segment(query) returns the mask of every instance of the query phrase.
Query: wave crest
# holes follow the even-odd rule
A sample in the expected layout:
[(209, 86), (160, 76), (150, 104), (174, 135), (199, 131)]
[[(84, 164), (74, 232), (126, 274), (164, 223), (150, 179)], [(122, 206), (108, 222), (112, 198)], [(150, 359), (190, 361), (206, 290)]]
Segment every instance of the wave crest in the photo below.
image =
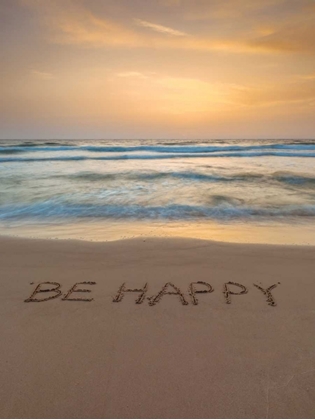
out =
[(202, 153), (190, 154), (189, 153), (185, 154), (137, 155), (122, 155), (108, 156), (94, 157), (86, 155), (84, 156), (63, 156), (41, 157), (24, 157), (0, 158), (0, 163), (19, 162), (32, 162), (75, 161), (94, 160), (98, 161), (119, 160), (153, 160), (168, 159), (191, 158), (209, 158), (232, 157), (246, 158), (255, 157), (288, 157), (311, 158), (315, 158), (315, 153), (298, 153), (276, 152), (269, 151), (265, 152), (244, 152), (240, 153), (234, 152), (228, 153), (206, 154)]
[(315, 217), (315, 205), (291, 205), (275, 207), (256, 207), (237, 205), (241, 203), (233, 202), (226, 203), (221, 198), (220, 202), (210, 206), (182, 205), (154, 206), (126, 205), (128, 206), (114, 205), (68, 204), (57, 203), (52, 200), (40, 203), (28, 205), (5, 205), (0, 207), (0, 220), (29, 219), (42, 219), (46, 220), (51, 218), (56, 221), (58, 220), (87, 218), (92, 219), (96, 218), (113, 219), (130, 219), (141, 220), (145, 219), (158, 220), (196, 220), (205, 219), (228, 220), (251, 219), (262, 219), (271, 217), (280, 219), (285, 216), (294, 217)]
[(143, 152), (169, 154), (211, 154), (231, 152), (236, 152), (240, 153), (247, 152), (296, 151), (315, 151), (315, 144), (311, 143), (303, 144), (293, 143), (295, 144), (277, 144), (243, 145), (225, 145), (221, 146), (211, 145), (196, 145), (189, 143), (183, 143), (179, 144), (174, 143), (170, 143), (162, 145), (143, 145), (123, 146), (101, 145), (75, 145), (68, 143), (47, 142), (45, 143), (32, 143), (20, 144), (13, 146), (0, 146), (0, 154), (10, 154), (36, 152), (59, 152), (68, 151), (98, 153), (126, 153)]

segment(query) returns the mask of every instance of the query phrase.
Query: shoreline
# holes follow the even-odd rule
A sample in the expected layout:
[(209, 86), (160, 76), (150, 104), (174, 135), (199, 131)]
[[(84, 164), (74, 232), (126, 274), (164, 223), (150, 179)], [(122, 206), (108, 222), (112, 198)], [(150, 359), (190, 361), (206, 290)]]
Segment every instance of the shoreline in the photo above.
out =
[(210, 245), (223, 245), (239, 247), (245, 246), (252, 247), (281, 248), (290, 249), (288, 248), (297, 249), (315, 249), (315, 245), (311, 244), (274, 243), (256, 242), (241, 242), (219, 241), (219, 240), (179, 236), (145, 236), (127, 237), (109, 240), (94, 240), (83, 238), (70, 238), (47, 237), (21, 236), (0, 233), (0, 242), (8, 240), (37, 242), (52, 243), (68, 243), (75, 245), (76, 243), (80, 244), (94, 244), (100, 246), (105, 245), (134, 242), (137, 243), (151, 241), (157, 241), (162, 242), (166, 241), (183, 242), (199, 242)]
[(106, 243), (125, 239), (158, 238), (170, 239), (175, 238), (210, 241), (237, 244), (259, 244), (287, 246), (315, 246), (315, 224), (305, 223), (271, 222), (233, 223), (201, 222), (169, 222), (165, 223), (157, 222), (116, 221), (88, 222), (79, 221), (75, 223), (62, 224), (31, 225), (12, 226), (0, 225), (1, 235), (6, 237), (57, 240), (80, 240), (101, 243)]
[[(147, 238), (100, 243), (85, 241), (28, 239), (0, 237), (1, 297), (0, 314), (2, 387), (0, 393), (0, 416), (11, 418), (24, 417), (153, 418), (312, 418), (315, 410), (315, 345), (313, 337), (315, 314), (313, 297), (315, 292), (315, 248), (308, 246), (250, 245), (186, 239)], [(54, 298), (40, 302), (27, 300), (42, 299), (58, 294), (54, 291), (32, 294), (37, 286), (45, 281), (41, 288), (51, 289), (59, 287), (61, 293)], [(266, 290), (274, 285), (270, 291), (275, 307), (257, 286)], [(132, 292), (120, 289), (125, 282), (125, 289), (138, 289)], [(145, 292), (143, 301), (135, 302)], [(226, 286), (231, 293), (226, 296)]]

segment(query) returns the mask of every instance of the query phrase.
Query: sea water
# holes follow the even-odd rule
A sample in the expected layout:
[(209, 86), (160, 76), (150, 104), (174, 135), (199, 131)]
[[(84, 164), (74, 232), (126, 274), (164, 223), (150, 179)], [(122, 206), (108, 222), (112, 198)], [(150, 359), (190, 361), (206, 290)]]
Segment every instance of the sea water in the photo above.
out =
[(0, 141), (0, 233), (25, 236), (107, 240), (141, 236), (183, 236), (243, 242), (257, 242), (315, 244), (315, 140), (146, 140), (68, 140)]

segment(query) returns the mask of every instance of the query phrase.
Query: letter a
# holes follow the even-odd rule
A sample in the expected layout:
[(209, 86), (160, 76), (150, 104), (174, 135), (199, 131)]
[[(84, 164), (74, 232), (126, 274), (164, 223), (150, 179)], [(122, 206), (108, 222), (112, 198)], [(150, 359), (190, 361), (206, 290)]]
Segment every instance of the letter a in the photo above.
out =
[[(188, 305), (188, 303), (185, 298), (183, 294), (180, 289), (173, 284), (171, 283), (166, 283), (158, 294), (149, 298), (149, 305), (152, 306), (159, 302), (164, 295), (167, 294), (175, 295), (179, 295), (181, 303), (184, 305)], [(174, 292), (168, 292), (167, 289), (169, 286), (173, 288), (176, 291)]]

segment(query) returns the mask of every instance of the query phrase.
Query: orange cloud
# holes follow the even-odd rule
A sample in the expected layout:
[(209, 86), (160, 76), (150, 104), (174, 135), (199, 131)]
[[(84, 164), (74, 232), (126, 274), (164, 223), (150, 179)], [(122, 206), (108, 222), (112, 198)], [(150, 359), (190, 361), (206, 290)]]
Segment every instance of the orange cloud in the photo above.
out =
[[(313, 0), (299, 0), (299, 2), (288, 0), (221, 0), (197, 0), (193, 2), (189, 2), (178, 0), (163, 0), (164, 7), (176, 7), (178, 17), (182, 23), (188, 20), (207, 20), (219, 24), (228, 29), (227, 33), (220, 29), (214, 34), (196, 33), (183, 32), (171, 27), (136, 18), (128, 20), (124, 19), (124, 23), (120, 23), (116, 20), (97, 16), (79, 3), (68, 0), (43, 1), (39, 0), (20, 0), (25, 4), (38, 12), (42, 23), (48, 26), (50, 41), (63, 44), (70, 44), (96, 48), (103, 47), (175, 49), (203, 51), (224, 51), (234, 53), (315, 53), (315, 8)], [(283, 6), (277, 14), (271, 14), (273, 8)], [(130, 11), (130, 3), (122, 1), (125, 9)], [(151, 29), (145, 33), (139, 27)], [(134, 22), (140, 29), (135, 28)], [(288, 12), (285, 8), (288, 3)], [(294, 12), (288, 13), (293, 8)], [(262, 16), (258, 13), (263, 11)]]
[(31, 70), (31, 74), (35, 77), (42, 80), (49, 80), (54, 79), (54, 75), (52, 73), (39, 71), (37, 70)]
[(312, 79), (309, 80), (290, 82), (279, 84), (266, 83), (260, 86), (248, 86), (241, 89), (233, 89), (231, 96), (233, 100), (241, 105), (249, 106), (252, 107), (263, 106), (263, 107), (276, 105), (303, 104), (307, 104), (315, 102), (315, 85)]
[(277, 28), (270, 34), (249, 41), (249, 44), (254, 48), (271, 51), (302, 52), (315, 53), (315, 13), (313, 17), (312, 15), (308, 18), (304, 18), (303, 21), (299, 20), (295, 22), (289, 22)]
[(139, 19), (135, 19), (136, 24), (143, 27), (148, 28), (154, 31), (162, 33), (167, 35), (178, 36), (185, 36), (189, 35), (185, 33), (168, 27), (156, 24), (146, 21)]
[(109, 19), (97, 17), (88, 10), (79, 7), (68, 1), (64, 3), (56, 2), (41, 2), (37, 0), (24, 0), (24, 3), (36, 9), (40, 14), (42, 22), (48, 25), (50, 40), (55, 43), (79, 45), (86, 47), (97, 47), (146, 48), (209, 51), (224, 51), (234, 53), (255, 53), (281, 51), (305, 51), (309, 49), (314, 50), (313, 34), (314, 30), (312, 26), (299, 30), (299, 24), (292, 29), (285, 27), (267, 36), (251, 39), (248, 33), (225, 36), (211, 36), (187, 34), (169, 27), (138, 19), (134, 19), (138, 26), (151, 29), (152, 33), (144, 33), (136, 30), (131, 21), (129, 26)]

